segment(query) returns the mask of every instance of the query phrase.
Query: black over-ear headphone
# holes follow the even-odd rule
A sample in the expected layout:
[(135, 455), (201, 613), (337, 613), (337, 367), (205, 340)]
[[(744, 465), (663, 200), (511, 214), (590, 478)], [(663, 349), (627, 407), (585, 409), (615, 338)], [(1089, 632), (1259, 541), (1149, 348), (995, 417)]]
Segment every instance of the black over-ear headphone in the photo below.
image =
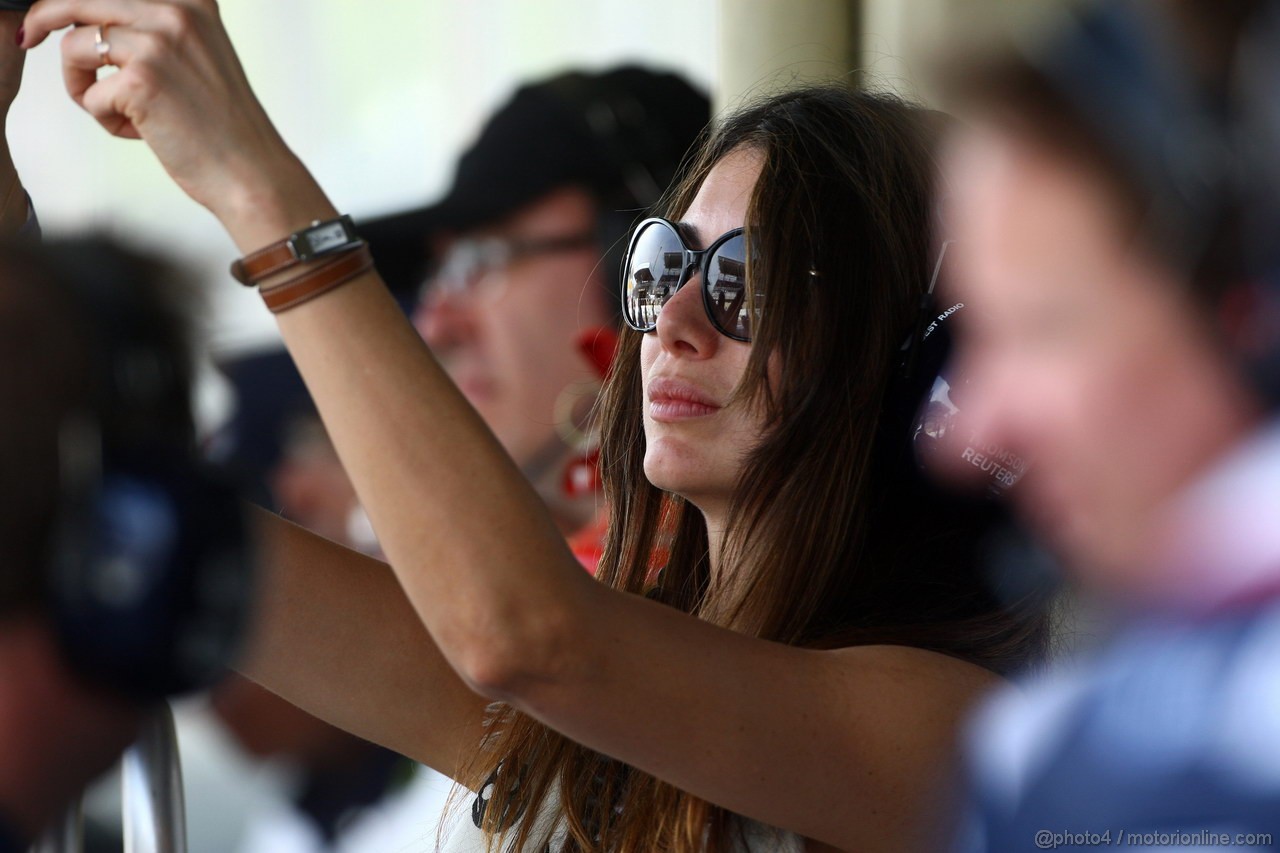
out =
[(68, 291), (80, 324), (93, 341), (96, 398), (87, 409), (64, 420), (59, 435), (61, 494), (47, 598), (67, 659), (82, 676), (136, 700), (146, 701), (208, 685), (222, 673), (241, 643), (250, 595), (250, 558), (243, 509), (235, 494), (195, 458), (186, 358), (155, 325), (168, 319), (147, 304), (140, 282), (150, 271), (142, 261), (103, 241), (76, 241), (47, 247), (47, 259), (57, 283)]
[(955, 319), (966, 307), (964, 302), (939, 303), (935, 297), (939, 280), (944, 279), (948, 256), (955, 241), (946, 241), (941, 244), (928, 287), (920, 297), (916, 322), (900, 348), (899, 363), (888, 393), (884, 417), (896, 436), (906, 436), (907, 465), (922, 466), (926, 457), (936, 460), (942, 454), (959, 455), (955, 462), (974, 468), (982, 474), (983, 489), (989, 497), (998, 497), (1017, 483), (1027, 468), (1026, 461), (998, 446), (979, 446), (970, 437), (956, 434), (964, 428), (959, 401), (955, 398), (968, 381), (950, 357)]
[(967, 428), (953, 395), (966, 381), (951, 359), (951, 336), (956, 317), (968, 308), (962, 303), (936, 303), (937, 282), (944, 277), (954, 243), (941, 243), (925, 292), (920, 294), (909, 332), (903, 338), (882, 408), (872, 458), (867, 557), (897, 568), (882, 594), (897, 601), (913, 621), (925, 618), (918, 590), (922, 585), (932, 589), (936, 604), (931, 618), (988, 620), (997, 608), (1021, 610), (1032, 605), (1031, 587), (989, 573), (992, 550), (1007, 535), (1008, 509), (1004, 502), (984, 499), (968, 490), (960, 494), (939, 482), (924, 461), (970, 466), (982, 475), (971, 480), (985, 484), (985, 497), (998, 497), (1015, 484), (1026, 466), (1001, 449), (976, 447), (970, 434), (956, 432)]

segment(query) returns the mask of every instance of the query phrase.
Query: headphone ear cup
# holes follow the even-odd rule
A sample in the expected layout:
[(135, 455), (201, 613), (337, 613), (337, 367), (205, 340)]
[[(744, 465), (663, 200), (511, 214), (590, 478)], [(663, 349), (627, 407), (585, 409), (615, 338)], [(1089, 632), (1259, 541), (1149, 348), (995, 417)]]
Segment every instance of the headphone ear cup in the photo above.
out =
[(221, 675), (237, 651), (247, 617), (251, 572), (243, 511), (233, 491), (188, 461), (149, 454), (149, 459), (112, 460), (98, 481), (66, 497), (55, 549), (49, 599), (67, 659), (81, 676), (141, 702), (207, 686)]
[(1000, 503), (982, 499), (947, 488), (924, 463), (929, 436), (920, 434), (921, 414), (927, 410), (927, 397), (943, 375), (950, 351), (950, 340), (936, 311), (929, 308), (899, 351), (899, 361), (887, 393), (870, 465), (874, 499), (868, 515), (868, 558), (901, 568), (898, 576), (903, 584), (928, 584), (940, 590), (952, 584), (956, 594), (947, 604), (955, 618), (967, 618), (991, 604), (963, 579), (980, 580), (980, 588), (990, 591), (983, 576), (988, 536), (1007, 520), (1007, 508)]

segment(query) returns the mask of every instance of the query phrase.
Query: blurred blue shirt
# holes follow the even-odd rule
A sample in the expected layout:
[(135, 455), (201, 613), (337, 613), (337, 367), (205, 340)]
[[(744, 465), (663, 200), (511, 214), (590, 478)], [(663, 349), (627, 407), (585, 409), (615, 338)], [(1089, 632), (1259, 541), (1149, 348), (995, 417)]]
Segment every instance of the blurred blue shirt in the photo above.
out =
[(1273, 424), (1194, 487), (1175, 509), (1177, 535), (1161, 549), (1169, 564), (1168, 586), (1153, 592), (1154, 606), (1128, 620), (1126, 626), (1096, 655), (1024, 689), (1004, 691), (981, 712), (969, 734), (969, 772), (973, 795), (956, 846), (963, 851), (1067, 850), (1096, 848), (1280, 850), (1280, 424)]

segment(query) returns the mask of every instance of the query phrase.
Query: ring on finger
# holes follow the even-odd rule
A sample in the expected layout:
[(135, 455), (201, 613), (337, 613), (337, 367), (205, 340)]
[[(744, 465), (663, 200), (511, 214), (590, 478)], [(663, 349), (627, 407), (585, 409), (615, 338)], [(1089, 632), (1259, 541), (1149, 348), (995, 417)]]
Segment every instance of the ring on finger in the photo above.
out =
[(108, 30), (109, 24), (102, 24), (97, 26), (95, 37), (95, 48), (100, 61), (100, 67), (110, 66), (114, 65), (110, 58), (111, 45), (108, 39)]

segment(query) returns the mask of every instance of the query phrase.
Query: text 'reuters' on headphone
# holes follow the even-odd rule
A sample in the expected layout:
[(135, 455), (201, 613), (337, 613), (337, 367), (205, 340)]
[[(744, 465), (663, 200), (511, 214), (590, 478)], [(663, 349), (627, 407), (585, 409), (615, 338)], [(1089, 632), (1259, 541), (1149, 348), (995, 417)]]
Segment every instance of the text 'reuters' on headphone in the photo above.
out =
[(65, 419), (59, 430), (60, 493), (46, 597), (67, 660), (83, 678), (142, 702), (207, 686), (221, 676), (240, 646), (247, 619), (252, 574), (244, 511), (236, 493), (197, 458), (190, 408), (190, 358), (184, 333), (173, 328), (175, 318), (149, 288), (173, 283), (156, 279), (167, 274), (160, 266), (99, 238), (54, 242), (40, 249), (40, 261), (67, 297), (71, 318), (90, 342), (93, 400)]

